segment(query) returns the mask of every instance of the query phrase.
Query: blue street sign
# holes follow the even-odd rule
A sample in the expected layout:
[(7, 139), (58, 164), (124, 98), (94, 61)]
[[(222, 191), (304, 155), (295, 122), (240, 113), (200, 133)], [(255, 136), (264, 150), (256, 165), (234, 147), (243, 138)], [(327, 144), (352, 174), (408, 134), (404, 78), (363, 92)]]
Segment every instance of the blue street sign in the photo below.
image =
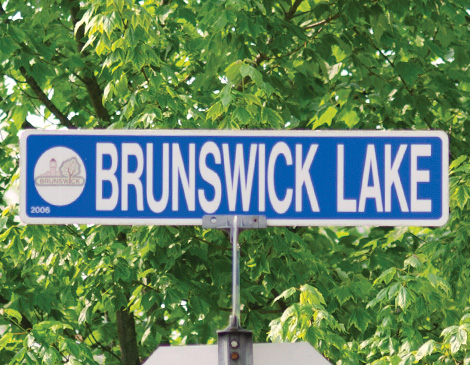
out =
[(284, 226), (317, 225), (409, 225), (439, 226), (445, 224), (448, 218), (448, 139), (445, 133), (437, 131), (296, 131), (130, 130), (26, 131), (21, 137), (21, 218), (25, 223), (40, 224), (84, 223), (134, 225), (201, 225), (203, 215), (260, 215), (266, 217), (268, 225)]

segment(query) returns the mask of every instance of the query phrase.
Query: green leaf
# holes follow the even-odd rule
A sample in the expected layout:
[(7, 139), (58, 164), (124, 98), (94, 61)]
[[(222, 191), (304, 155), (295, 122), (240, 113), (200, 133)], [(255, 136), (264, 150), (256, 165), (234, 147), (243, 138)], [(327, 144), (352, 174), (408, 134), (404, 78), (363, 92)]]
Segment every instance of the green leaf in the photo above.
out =
[(259, 87), (263, 82), (263, 78), (261, 74), (258, 70), (253, 67), (246, 64), (242, 64), (240, 68), (240, 72), (243, 78), (244, 77), (249, 76)]
[(426, 342), (420, 347), (415, 356), (415, 359), (418, 361), (425, 357), (430, 355), (433, 353), (435, 346), (435, 341), (433, 340), (429, 340)]
[(20, 323), (22, 320), (22, 315), (17, 310), (9, 308), (5, 308), (7, 309), (3, 309), (4, 314), (8, 316), (16, 319), (17, 323)]
[(422, 266), (422, 263), (417, 255), (412, 255), (406, 259), (404, 263), (404, 267), (407, 268), (405, 267), (411, 266), (415, 268), (418, 268)]
[(77, 32), (81, 26), (88, 23), (93, 15), (94, 9), (93, 7), (90, 7), (83, 15), (79, 21), (75, 24), (74, 35), (77, 35)]
[(466, 323), (470, 323), (470, 313), (465, 314), (462, 318), (461, 318), (459, 323), (462, 324)]
[(145, 343), (145, 342), (148, 338), (152, 331), (152, 327), (148, 327), (144, 332), (142, 336), (141, 342), (143, 343), (141, 344)]
[(399, 283), (393, 283), (388, 289), (388, 298), (390, 299), (395, 298), (401, 286), (401, 284)]
[(397, 296), (396, 299), (396, 305), (403, 309), (404, 310), (406, 310), (409, 304), (409, 294), (407, 289), (402, 285), (401, 285)]
[(70, 354), (76, 358), (76, 359), (80, 359), (83, 357), (83, 353), (81, 350), (80, 345), (79, 345), (75, 342), (74, 341), (69, 339), (65, 339), (65, 341), (66, 347)]
[(337, 45), (332, 45), (332, 52), (335, 57), (337, 62), (339, 63), (345, 59), (348, 55), (349, 54), (345, 51), (344, 47), (341, 47)]
[(292, 296), (292, 295), (296, 293), (297, 289), (293, 287), (282, 292), (279, 296), (274, 299), (273, 303), (281, 299), (287, 299)]
[(452, 197), (456, 200), (457, 204), (460, 209), (464, 209), (470, 196), (466, 186), (462, 185), (457, 187)]
[(301, 286), (300, 291), (301, 289), (300, 300), (301, 304), (309, 303), (310, 304), (317, 306), (326, 305), (326, 303), (324, 299), (322, 294), (316, 288), (311, 286), (307, 284), (305, 284)]
[(107, 100), (111, 99), (114, 93), (115, 87), (114, 89), (114, 84), (111, 82), (106, 85), (106, 86), (103, 93), (103, 102), (105, 102)]
[(372, 22), (373, 28), (373, 35), (376, 42), (379, 43), (385, 30), (388, 28), (388, 21), (386, 17), (382, 14), (378, 16), (374, 17)]
[(433, 287), (442, 289), (444, 291), (448, 294), (449, 294), (451, 290), (448, 282), (447, 282), (442, 278), (433, 273), (429, 273), (427, 276), (427, 278)]
[(418, 64), (414, 62), (400, 62), (396, 65), (396, 69), (398, 73), (404, 80), (407, 84), (408, 86), (412, 86), (413, 83), (417, 80), (418, 76), (423, 74), (424, 73), (424, 69)]
[(81, 311), (78, 318), (78, 323), (81, 324), (88, 321), (91, 317), (91, 311), (89, 305), (86, 305)]
[(262, 111), (262, 121), (267, 124), (271, 127), (275, 129), (281, 128), (284, 124), (284, 122), (281, 116), (275, 111), (267, 107), (264, 107)]
[(68, 329), (73, 330), (73, 327), (66, 323), (64, 323), (56, 321), (55, 322), (51, 321), (48, 321), (43, 323), (48, 323), (48, 326), (51, 331), (56, 332), (59, 330), (61, 330)]
[(3, 35), (0, 39), (0, 50), (1, 60), (5, 60), (9, 58), (16, 49), (19, 49), (19, 46), (13, 41), (12, 37)]
[(114, 29), (118, 26), (118, 22), (116, 17), (116, 13), (112, 12), (110, 16), (105, 16), (101, 19), (103, 26), (103, 30), (107, 35), (109, 37)]
[[(291, 323), (287, 321), (290, 317), (298, 317), (300, 312), (299, 309), (299, 305), (300, 304), (296, 303), (287, 308), (283, 313), (281, 317), (281, 322), (282, 320), (283, 324), (289, 325)], [(286, 328), (285, 330), (284, 328), (284, 332), (288, 332), (290, 328)]]
[(315, 121), (313, 125), (313, 129), (315, 129), (318, 127), (323, 125), (324, 124), (328, 124), (326, 125), (331, 126), (332, 121), (336, 114), (337, 114), (337, 110), (335, 107), (331, 106), (325, 110), (319, 118)]
[(114, 268), (114, 279), (117, 283), (118, 281), (129, 282), (131, 279), (132, 275), (132, 271), (125, 260), (121, 259), (117, 263)]
[(358, 115), (356, 111), (352, 110), (350, 110), (343, 114), (342, 113), (340, 120), (344, 121), (349, 128), (351, 128), (355, 126), (360, 120)]
[(0, 350), (3, 349), (12, 341), (13, 335), (12, 333), (7, 333), (3, 335), (4, 336), (0, 338)]
[(396, 273), (396, 268), (392, 267), (385, 271), (374, 281), (374, 285), (382, 282), (386, 284), (386, 285), (389, 284), (395, 275)]
[(470, 353), (467, 353), (463, 362), (464, 365), (469, 365), (470, 363)]
[(307, 12), (311, 10), (311, 7), (308, 1), (302, 1), (297, 9), (300, 12)]
[(256, 95), (245, 93), (244, 92), (242, 96), (244, 100), (248, 105), (255, 105), (262, 106), (262, 102), (261, 101)]
[(53, 347), (49, 347), (45, 352), (43, 358), (43, 363), (47, 365), (53, 365), (59, 363), (60, 363), (61, 359), (60, 353)]
[(105, 41), (102, 38), (97, 44), (95, 50), (97, 54), (101, 56), (101, 55), (107, 51), (108, 51), (108, 48)]
[(350, 299), (353, 299), (354, 297), (350, 290), (347, 286), (342, 286), (335, 289), (334, 294), (340, 305), (342, 305)]
[(221, 101), (218, 102), (211, 106), (207, 113), (207, 118), (209, 118), (213, 120), (213, 121), (216, 119), (223, 113), (224, 109), (224, 108)]
[(328, 75), (329, 80), (331, 80), (340, 72), (342, 67), (342, 63), (341, 62), (330, 66), (327, 62), (325, 65), (326, 69), (327, 69)]
[(223, 106), (225, 108), (232, 102), (233, 98), (231, 94), (231, 85), (227, 84), (222, 90), (220, 94), (220, 98)]
[(128, 92), (128, 80), (125, 73), (123, 73), (115, 88), (116, 94), (121, 97), (124, 97)]
[(18, 351), (12, 359), (11, 358), (10, 364), (17, 364), (22, 363), (22, 361), (24, 358), (28, 350), (28, 348), (24, 347)]
[(233, 84), (235, 84), (240, 77), (240, 69), (243, 63), (241, 60), (237, 60), (231, 64), (225, 69), (225, 73), (227, 77), (228, 80)]
[(466, 155), (462, 155), (457, 158), (458, 159), (453, 160), (451, 164), (450, 165), (449, 169), (452, 170), (453, 170), (459, 167), (463, 162), (467, 160), (467, 156)]
[(22, 126), (25, 121), (26, 117), (28, 113), (28, 109), (24, 106), (17, 106), (16, 108), (15, 106), (13, 113), (12, 112), (11, 118), (13, 121), (18, 130), (21, 129)]
[(363, 308), (357, 307), (351, 314), (348, 323), (349, 328), (353, 326), (354, 326), (363, 333), (367, 328), (371, 322), (371, 317)]
[(450, 336), (449, 341), (449, 343), (451, 347), (451, 352), (454, 353), (458, 352), (462, 346), (467, 344), (467, 331), (463, 328), (459, 328), (454, 334)]
[(251, 115), (246, 109), (241, 107), (237, 107), (234, 111), (233, 113), (233, 117), (236, 119), (241, 123), (245, 123), (245, 124), (251, 119)]

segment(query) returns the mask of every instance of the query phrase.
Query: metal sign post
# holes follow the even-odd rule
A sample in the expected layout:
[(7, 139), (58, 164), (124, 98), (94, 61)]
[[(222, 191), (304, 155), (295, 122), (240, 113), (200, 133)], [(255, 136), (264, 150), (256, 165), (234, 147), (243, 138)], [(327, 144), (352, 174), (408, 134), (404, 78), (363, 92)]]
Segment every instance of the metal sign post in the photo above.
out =
[(225, 329), (218, 332), (218, 365), (253, 365), (253, 351), (252, 332), (241, 327), (240, 322), (240, 247), (238, 241), (239, 231), (248, 229), (267, 228), (266, 218), (262, 216), (203, 216), (203, 228), (212, 228), (221, 229), (229, 232), (230, 238), (232, 245), (232, 311), (229, 322), (229, 326)]

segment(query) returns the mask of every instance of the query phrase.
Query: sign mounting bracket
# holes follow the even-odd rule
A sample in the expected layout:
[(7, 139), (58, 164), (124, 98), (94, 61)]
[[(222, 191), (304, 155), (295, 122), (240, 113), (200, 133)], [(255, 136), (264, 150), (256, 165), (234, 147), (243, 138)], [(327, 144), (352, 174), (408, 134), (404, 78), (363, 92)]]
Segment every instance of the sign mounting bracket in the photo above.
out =
[(238, 238), (240, 231), (251, 229), (267, 228), (266, 217), (262, 216), (244, 215), (205, 215), (203, 219), (202, 227), (208, 229), (220, 229), (228, 232), (232, 246), (232, 311), (229, 322), (229, 326), (225, 329), (218, 332), (218, 365), (225, 365), (237, 364), (241, 365), (253, 365), (253, 351), (252, 332), (242, 328), (240, 324), (240, 247), (238, 242)]

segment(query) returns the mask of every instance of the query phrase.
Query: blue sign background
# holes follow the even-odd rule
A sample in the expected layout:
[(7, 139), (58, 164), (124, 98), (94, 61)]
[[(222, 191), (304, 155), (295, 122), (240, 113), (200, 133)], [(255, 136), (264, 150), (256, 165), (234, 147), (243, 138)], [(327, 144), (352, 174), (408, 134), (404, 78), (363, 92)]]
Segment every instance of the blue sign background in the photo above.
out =
[[(205, 161), (208, 167), (220, 177), (222, 188), (222, 197), (217, 210), (210, 214), (219, 215), (249, 214), (266, 216), (269, 225), (441, 225), (446, 222), (448, 214), (448, 148), (446, 135), (441, 132), (299, 132), (248, 131), (234, 132), (186, 131), (69, 131), (65, 132), (33, 131), (24, 133), (21, 139), (21, 183), (22, 187), (21, 216), (26, 223), (59, 223), (142, 224), (175, 224), (198, 225), (207, 213), (203, 210), (198, 197), (198, 189), (203, 189), (208, 200), (213, 199), (215, 192), (214, 187), (204, 179), (199, 170), (199, 152), (204, 144), (212, 140), (220, 149), (221, 163), (217, 164), (213, 155), (208, 154)], [(118, 151), (119, 161), (115, 175), (119, 181), (121, 174), (121, 147), (123, 143), (137, 143), (146, 156), (146, 144), (153, 143), (154, 197), (159, 200), (161, 194), (162, 168), (162, 143), (170, 144), (170, 196), (166, 209), (158, 214), (151, 211), (145, 198), (147, 172), (145, 166), (141, 178), (144, 194), (144, 209), (140, 211), (137, 207), (135, 187), (131, 185), (128, 190), (128, 211), (121, 210), (121, 193), (115, 209), (108, 211), (96, 210), (96, 143), (112, 143)], [(392, 187), (391, 212), (377, 212), (375, 199), (367, 198), (364, 212), (337, 212), (337, 149), (339, 144), (344, 145), (344, 199), (359, 199), (367, 146), (374, 145), (376, 153), (382, 196), (384, 191), (384, 149), (386, 144), (391, 146), (392, 163), (401, 145), (408, 145), (399, 172), (406, 200), (410, 203), (410, 145), (431, 145), (431, 157), (418, 157), (418, 170), (429, 171), (430, 181), (418, 183), (418, 198), (432, 200), (432, 212), (401, 212), (396, 190)], [(261, 190), (265, 192), (265, 211), (259, 211), (259, 160), (256, 156), (250, 207), (246, 212), (242, 208), (242, 197), (239, 181), (235, 211), (230, 211), (227, 195), (222, 144), (228, 144), (231, 158), (231, 170), (233, 174), (236, 145), (243, 144), (245, 172), (248, 171), (250, 148), (253, 144), (265, 144), (265, 167), (266, 183), (269, 157), (274, 145), (280, 142), (288, 145), (294, 162), (288, 166), (283, 155), (278, 156), (275, 167), (274, 180), (275, 191), (279, 199), (283, 199), (287, 189), (293, 189), (294, 196), (286, 212), (278, 214), (269, 198), (267, 187)], [(40, 196), (34, 181), (34, 171), (39, 158), (46, 151), (55, 147), (66, 147), (72, 150), (82, 159), (86, 172), (86, 180), (83, 192), (74, 202), (61, 206), (51, 205)], [(178, 184), (179, 205), (177, 210), (172, 209), (172, 144), (178, 144), (183, 160), (188, 161), (189, 145), (194, 143), (196, 152), (195, 211), (189, 210), (181, 183)], [(320, 211), (312, 211), (306, 188), (302, 186), (302, 211), (295, 210), (295, 145), (302, 145), (302, 162), (304, 162), (311, 144), (319, 144), (311, 166), (310, 172)], [(107, 180), (103, 184), (103, 197), (111, 196), (111, 183)], [(128, 160), (130, 172), (135, 171), (138, 159), (131, 155)], [(104, 155), (102, 168), (109, 169), (111, 164), (110, 156)], [(47, 207), (33, 212), (33, 207)]]

